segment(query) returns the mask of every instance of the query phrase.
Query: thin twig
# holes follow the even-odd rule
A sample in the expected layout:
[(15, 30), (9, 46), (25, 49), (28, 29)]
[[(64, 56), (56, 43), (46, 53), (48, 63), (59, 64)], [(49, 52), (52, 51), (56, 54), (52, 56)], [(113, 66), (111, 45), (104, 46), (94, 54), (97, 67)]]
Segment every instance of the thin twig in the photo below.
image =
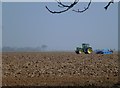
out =
[(114, 3), (114, 0), (111, 0), (104, 8), (106, 11), (110, 5), (110, 4)]
[(87, 6), (86, 8), (85, 6), (83, 10), (78, 10), (80, 9), (76, 10), (71, 10), (79, 13), (80, 13), (84, 12), (89, 9), (89, 8), (91, 4), (91, 1), (93, 0), (90, 0), (90, 1)]

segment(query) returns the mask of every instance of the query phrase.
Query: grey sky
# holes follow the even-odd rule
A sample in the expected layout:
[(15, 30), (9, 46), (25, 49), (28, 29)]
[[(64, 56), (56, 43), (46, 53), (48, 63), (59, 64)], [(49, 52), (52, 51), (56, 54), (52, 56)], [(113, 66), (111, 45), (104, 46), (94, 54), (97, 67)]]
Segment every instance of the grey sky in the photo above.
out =
[[(85, 12), (80, 14), (81, 13), (76, 13), (72, 11), (71, 10), (65, 13), (61, 14), (52, 14), (47, 11), (45, 7), (45, 5), (49, 6), (49, 8), (54, 10), (58, 10), (57, 4), (55, 3), (40, 3), (36, 2), (36, 3), (31, 2), (23, 3), (13, 3), (6, 2), (2, 3), (2, 20), (3, 30), (2, 35), (3, 33), (3, 38), (2, 40), (3, 46), (18, 47), (38, 47), (42, 45), (42, 44), (46, 44), (50, 50), (74, 50), (76, 46), (82, 45), (80, 44), (84, 42), (85, 42), (90, 44), (94, 49), (99, 48), (108, 48), (117, 49), (118, 47), (118, 4), (116, 3), (110, 6), (108, 10), (106, 11), (104, 10), (104, 6), (108, 3), (92, 3), (91, 6), (88, 11)], [(85, 3), (79, 3), (74, 9), (80, 8), (84, 8)]]
[(2, 3), (0, 1), (0, 49), (1, 51), (2, 43)]

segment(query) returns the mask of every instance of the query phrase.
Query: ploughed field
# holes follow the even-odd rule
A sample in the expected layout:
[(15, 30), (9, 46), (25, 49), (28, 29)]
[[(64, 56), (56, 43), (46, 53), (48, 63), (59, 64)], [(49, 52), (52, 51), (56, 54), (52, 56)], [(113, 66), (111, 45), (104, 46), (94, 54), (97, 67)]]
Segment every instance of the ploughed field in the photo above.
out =
[(118, 83), (118, 55), (116, 54), (105, 55), (99, 54), (77, 54), (73, 52), (39, 52), (21, 53), (17, 53), (13, 52), (15, 53), (3, 53), (2, 56), (2, 85), (5, 86), (17, 86), (15, 85), (23, 86), (83, 86), (88, 85), (105, 86), (109, 86)]

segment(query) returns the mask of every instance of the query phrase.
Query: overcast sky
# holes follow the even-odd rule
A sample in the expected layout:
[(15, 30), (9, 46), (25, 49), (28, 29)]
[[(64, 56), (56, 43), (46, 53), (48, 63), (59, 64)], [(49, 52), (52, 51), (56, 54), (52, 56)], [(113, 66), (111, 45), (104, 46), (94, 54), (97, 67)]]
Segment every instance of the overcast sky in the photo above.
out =
[(1, 52), (2, 42), (2, 3), (0, 1), (0, 50)]
[[(76, 13), (71, 10), (65, 13), (59, 14), (52, 14), (47, 11), (45, 7), (46, 4), (51, 10), (58, 10), (57, 4), (53, 2), (54, 3), (46, 2), (48, 3), (29, 2), (17, 3), (13, 2), (9, 3), (10, 2), (5, 2), (3, 3), (2, 4), (2, 22), (3, 30), (2, 32), (3, 36), (2, 42), (3, 46), (18, 47), (39, 47), (44, 44), (47, 45), (49, 50), (74, 50), (76, 46), (80, 46), (83, 42), (88, 43), (95, 49), (100, 48), (105, 48), (118, 49), (118, 4), (116, 3), (112, 4), (108, 9), (107, 11), (104, 10), (104, 6), (108, 3), (92, 3), (91, 6), (86, 12), (82, 13)], [(88, 3), (81, 3), (74, 7), (74, 9), (78, 9), (78, 8), (82, 9)]]

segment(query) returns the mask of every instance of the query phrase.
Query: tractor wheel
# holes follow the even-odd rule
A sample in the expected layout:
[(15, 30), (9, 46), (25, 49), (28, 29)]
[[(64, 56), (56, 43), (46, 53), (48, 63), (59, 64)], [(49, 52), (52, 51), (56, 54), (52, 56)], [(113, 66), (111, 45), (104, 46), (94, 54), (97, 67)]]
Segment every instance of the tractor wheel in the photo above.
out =
[(88, 48), (87, 50), (88, 54), (92, 53), (93, 52), (92, 48)]
[(89, 54), (93, 52), (92, 48), (89, 47), (87, 50), (87, 54)]
[(77, 55), (78, 53), (79, 55), (79, 51), (75, 51)]
[(75, 50), (76, 54), (80, 54), (84, 51), (80, 50), (76, 50), (76, 52)]
[(83, 52), (82, 48), (80, 51), (79, 49), (79, 54), (83, 53)]

